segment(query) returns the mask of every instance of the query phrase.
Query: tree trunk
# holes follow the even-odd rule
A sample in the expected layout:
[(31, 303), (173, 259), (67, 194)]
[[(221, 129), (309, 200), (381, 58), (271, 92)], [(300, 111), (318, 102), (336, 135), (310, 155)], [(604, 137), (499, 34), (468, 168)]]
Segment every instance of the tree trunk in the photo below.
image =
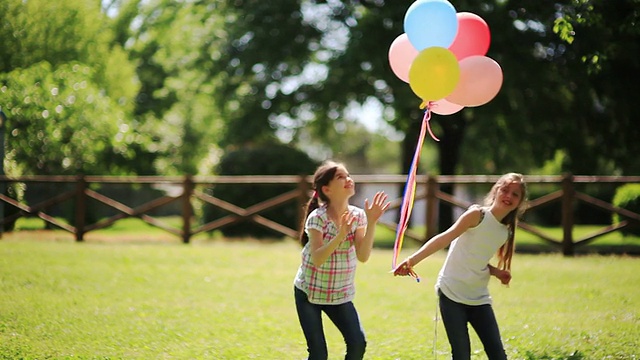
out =
[[(452, 115), (448, 115), (446, 119), (439, 119), (438, 123), (442, 128), (442, 136), (439, 136), (440, 141), (438, 143), (440, 153), (439, 156), (439, 167), (441, 175), (455, 175), (455, 171), (460, 157), (460, 150), (464, 135), (465, 130), (467, 125), (461, 113), (461, 112)], [(438, 232), (443, 231), (449, 227), (453, 222), (453, 210), (451, 205), (441, 202), (439, 204), (439, 218), (438, 222), (439, 226)], [(446, 184), (440, 186), (440, 190), (451, 195), (455, 186)]]

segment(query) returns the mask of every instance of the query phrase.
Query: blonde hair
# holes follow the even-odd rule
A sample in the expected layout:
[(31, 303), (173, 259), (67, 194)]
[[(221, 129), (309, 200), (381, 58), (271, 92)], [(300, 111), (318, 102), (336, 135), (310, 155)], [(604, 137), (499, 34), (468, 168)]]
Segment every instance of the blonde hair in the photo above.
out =
[(510, 270), (511, 266), (511, 261), (515, 248), (515, 232), (518, 220), (526, 210), (528, 197), (527, 186), (523, 175), (518, 173), (508, 173), (501, 176), (484, 199), (484, 206), (492, 206), (500, 189), (511, 184), (519, 184), (522, 192), (519, 205), (500, 221), (507, 226), (509, 232), (507, 240), (497, 251), (498, 263), (498, 268), (505, 270)]

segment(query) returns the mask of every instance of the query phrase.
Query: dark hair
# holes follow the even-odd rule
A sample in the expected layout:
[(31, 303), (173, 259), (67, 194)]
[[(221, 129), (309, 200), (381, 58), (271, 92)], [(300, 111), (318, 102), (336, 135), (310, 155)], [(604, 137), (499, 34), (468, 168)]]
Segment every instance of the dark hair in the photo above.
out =
[(308, 235), (305, 230), (306, 219), (311, 212), (320, 206), (320, 201), (327, 204), (329, 203), (329, 198), (322, 192), (322, 187), (329, 184), (330, 181), (334, 179), (336, 173), (339, 167), (344, 166), (343, 164), (332, 161), (326, 161), (317, 168), (314, 174), (313, 181), (313, 186), (314, 194), (310, 199), (305, 207), (305, 213), (306, 215), (302, 220), (300, 228), (300, 242), (302, 246), (305, 246), (309, 240)]
[(500, 188), (507, 186), (513, 183), (519, 184), (522, 192), (520, 202), (516, 208), (509, 213), (502, 219), (501, 223), (507, 225), (508, 231), (508, 237), (506, 242), (497, 250), (498, 264), (498, 268), (505, 270), (510, 270), (511, 266), (511, 261), (515, 247), (515, 231), (517, 227), (517, 222), (519, 218), (525, 211), (527, 207), (527, 199), (528, 197), (527, 186), (523, 175), (518, 173), (507, 173), (499, 178), (485, 198), (485, 206), (489, 206), (493, 204)]

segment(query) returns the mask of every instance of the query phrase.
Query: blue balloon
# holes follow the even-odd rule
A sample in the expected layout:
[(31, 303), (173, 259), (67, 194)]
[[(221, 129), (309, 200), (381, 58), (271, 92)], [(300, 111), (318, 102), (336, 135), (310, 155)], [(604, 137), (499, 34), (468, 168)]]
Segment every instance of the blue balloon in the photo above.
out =
[(453, 42), (456, 36), (458, 29), (458, 22), (454, 6), (448, 0), (416, 0), (408, 9), (405, 15), (404, 22), (404, 29), (409, 39), (409, 42), (419, 51), (434, 46), (448, 48)]

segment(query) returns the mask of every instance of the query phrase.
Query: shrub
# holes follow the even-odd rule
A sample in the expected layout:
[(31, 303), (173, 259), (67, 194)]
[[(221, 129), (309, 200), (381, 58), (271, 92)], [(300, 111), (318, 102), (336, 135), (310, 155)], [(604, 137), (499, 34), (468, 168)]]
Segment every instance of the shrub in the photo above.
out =
[[(271, 144), (228, 152), (222, 158), (216, 169), (216, 174), (221, 175), (309, 175), (313, 173), (318, 164), (303, 152), (287, 145), (277, 144)], [(218, 198), (240, 207), (246, 208), (284, 193), (295, 189), (298, 184), (218, 184), (208, 192)], [(224, 226), (221, 231), (224, 236), (231, 237), (249, 236), (257, 238), (282, 237), (281, 233), (273, 231), (263, 226), (250, 222)], [(296, 230), (299, 225), (299, 210), (295, 203), (287, 202), (281, 206), (259, 213), (263, 217)], [(204, 218), (207, 223), (230, 214), (228, 212), (208, 204), (204, 208)]]
[[(640, 213), (640, 184), (626, 184), (618, 188), (613, 198), (612, 203), (613, 205), (636, 213)], [(640, 224), (634, 222), (630, 226), (623, 229), (622, 233), (626, 235), (633, 235), (640, 236)], [(617, 224), (625, 219), (617, 214), (613, 214), (613, 224)]]

